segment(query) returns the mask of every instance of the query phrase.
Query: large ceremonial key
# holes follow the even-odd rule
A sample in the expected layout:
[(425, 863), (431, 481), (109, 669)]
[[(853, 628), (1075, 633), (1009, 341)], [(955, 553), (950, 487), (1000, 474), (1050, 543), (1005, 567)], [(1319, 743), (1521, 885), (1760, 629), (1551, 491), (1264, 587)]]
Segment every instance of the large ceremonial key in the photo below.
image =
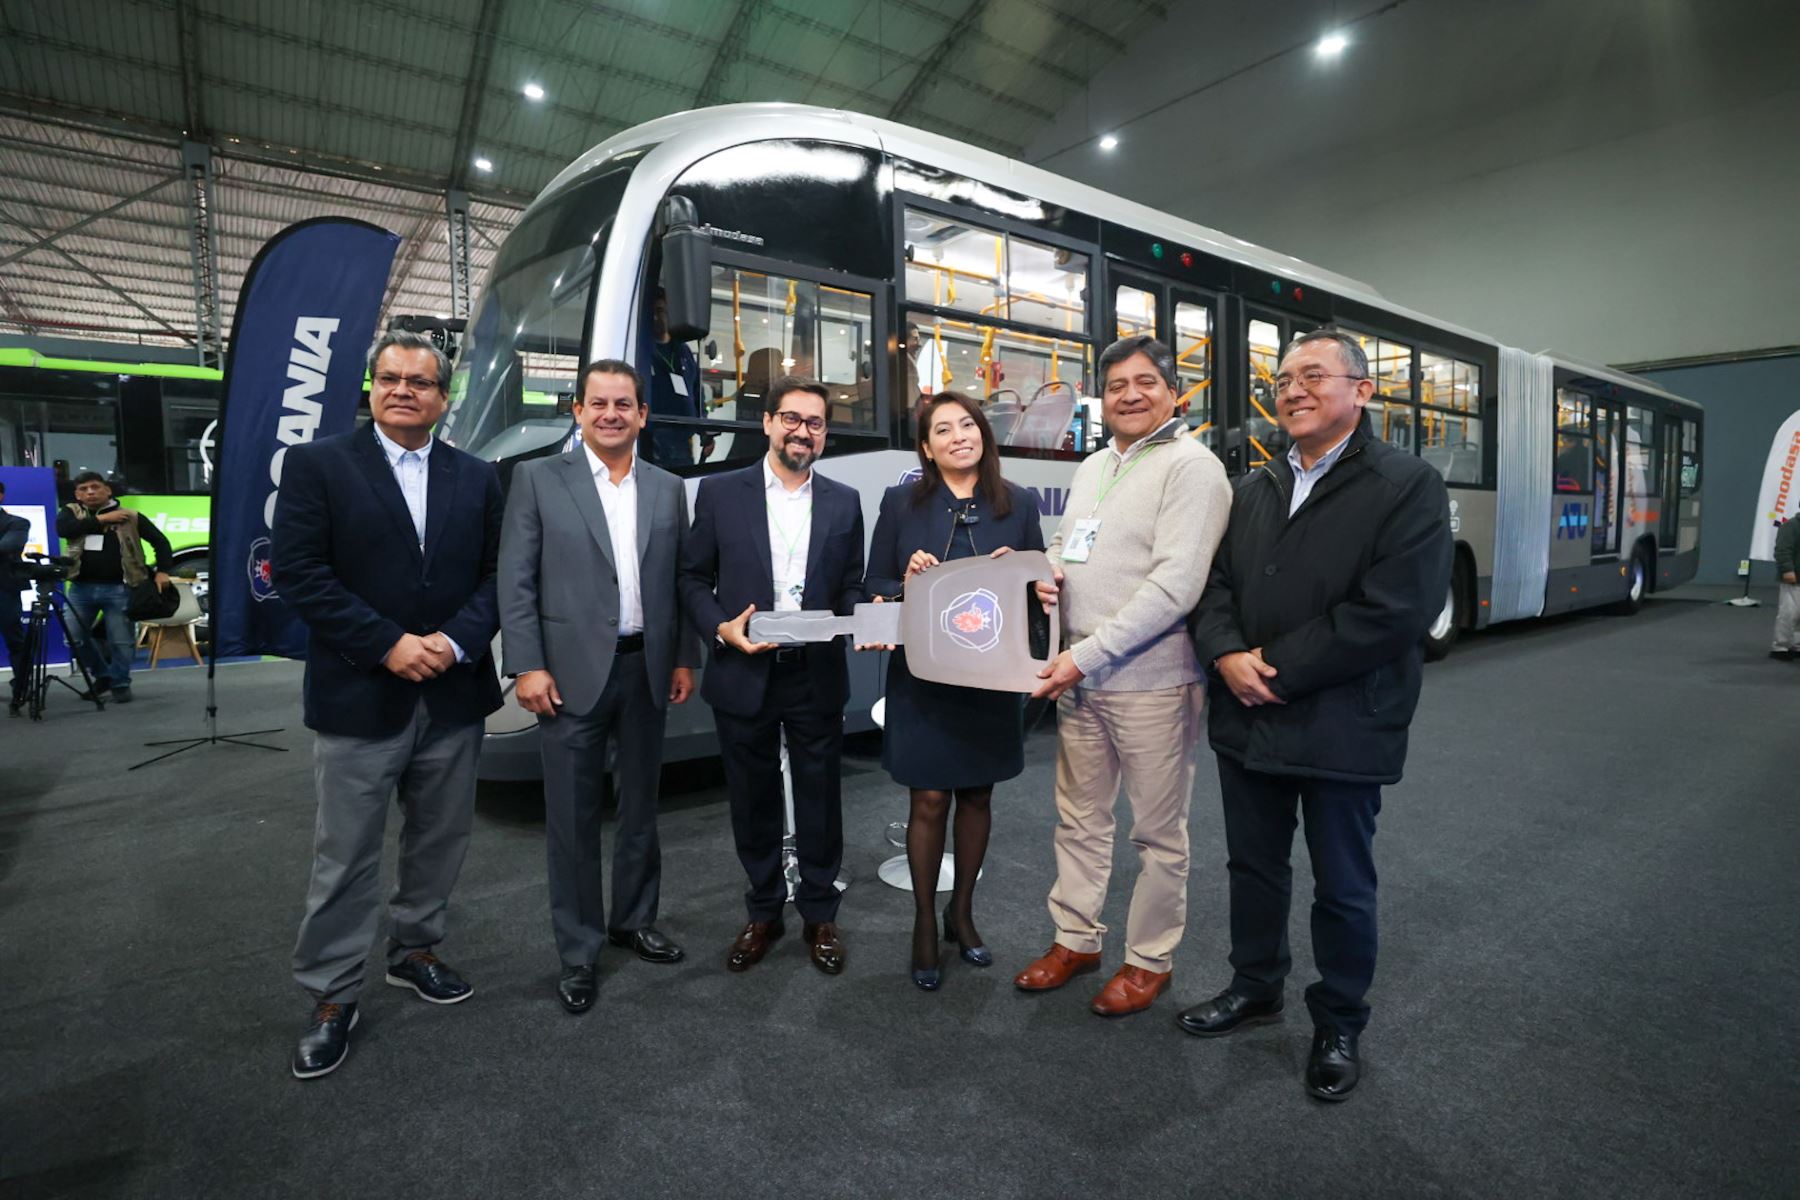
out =
[(1048, 558), (1040, 551), (1020, 551), (993, 558), (967, 558), (936, 566), (907, 579), (901, 603), (859, 603), (850, 617), (821, 610), (752, 613), (748, 625), (748, 640), (786, 645), (825, 641), (848, 634), (856, 645), (904, 644), (908, 668), (916, 678), (947, 684), (1028, 693), (1039, 687), (1038, 672), (1059, 652), (1059, 625), (1035, 598), (1034, 583), (1054, 579)]

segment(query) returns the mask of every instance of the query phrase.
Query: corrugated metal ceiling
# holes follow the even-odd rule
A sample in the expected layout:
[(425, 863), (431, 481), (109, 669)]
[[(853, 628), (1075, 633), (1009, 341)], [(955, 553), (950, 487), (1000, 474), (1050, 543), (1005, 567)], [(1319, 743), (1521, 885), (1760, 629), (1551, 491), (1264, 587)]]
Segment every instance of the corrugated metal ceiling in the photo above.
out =
[[(390, 312), (448, 312), (450, 299), (442, 193), (459, 186), (471, 193), (477, 281), (524, 203), (573, 157), (620, 129), (676, 110), (739, 100), (795, 100), (885, 115), (1016, 156), (1097, 70), (1167, 14), (1158, 0), (524, 0), (0, 0), (0, 328), (190, 342), (195, 321), (186, 189), (178, 145), (187, 136), (213, 147), (221, 298), (226, 329), (242, 274), (260, 244), (289, 222), (331, 213), (360, 217), (404, 235), (390, 296)], [(523, 97), (526, 83), (545, 89), (542, 102)]]

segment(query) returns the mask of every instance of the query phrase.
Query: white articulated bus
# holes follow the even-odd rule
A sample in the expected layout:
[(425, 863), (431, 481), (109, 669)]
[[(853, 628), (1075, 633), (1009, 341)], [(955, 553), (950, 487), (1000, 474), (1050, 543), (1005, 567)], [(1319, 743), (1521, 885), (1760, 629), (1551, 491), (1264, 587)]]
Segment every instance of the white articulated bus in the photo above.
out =
[[(979, 397), (994, 428), (1008, 477), (1035, 490), (1049, 533), (1059, 518), (1075, 463), (1104, 440), (1093, 364), (1106, 343), (1127, 333), (1153, 333), (1177, 351), (1181, 409), (1190, 428), (1239, 476), (1286, 450), (1274, 417), (1273, 372), (1282, 345), (1297, 333), (1331, 322), (1362, 337), (1377, 389), (1369, 410), (1375, 434), (1432, 462), (1449, 484), (1457, 556), (1452, 584), (1427, 649), (1441, 656), (1460, 631), (1597, 604), (1635, 608), (1647, 591), (1691, 579), (1698, 560), (1700, 407), (1630, 376), (1553, 353), (1531, 354), (1397, 306), (1354, 280), (959, 142), (869, 116), (795, 105), (742, 104), (677, 114), (621, 132), (573, 162), (537, 198), (501, 247), (460, 354), (442, 435), (501, 466), (562, 449), (572, 432), (569, 404), (581, 364), (603, 356), (635, 362), (648, 379), (659, 356), (677, 377), (697, 363), (700, 395), (682, 416), (654, 392), (645, 455), (689, 479), (751, 462), (767, 449), (758, 418), (769, 381), (785, 373), (814, 376), (832, 389), (830, 437), (819, 470), (860, 489), (870, 530), (882, 491), (916, 466), (911, 423), (919, 395), (952, 388)], [(490, 721), (484, 776), (523, 779), (537, 775), (534, 719), (510, 703)], [(670, 715), (670, 760), (713, 752), (711, 716), (697, 699)], [(877, 688), (876, 655), (854, 656), (850, 728), (865, 728)], [(663, 294), (669, 328), (691, 341), (661, 340), (652, 313)]]

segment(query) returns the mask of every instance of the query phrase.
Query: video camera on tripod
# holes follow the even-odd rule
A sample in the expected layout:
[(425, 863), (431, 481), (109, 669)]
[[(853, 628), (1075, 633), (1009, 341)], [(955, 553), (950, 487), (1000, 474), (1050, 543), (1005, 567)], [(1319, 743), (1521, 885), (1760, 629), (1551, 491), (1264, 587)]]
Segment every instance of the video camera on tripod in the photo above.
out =
[[(34, 597), (26, 627), (24, 651), (20, 662), (14, 664), (15, 674), (23, 667), (27, 681), (23, 698), (16, 698), (8, 707), (13, 716), (25, 711), (32, 720), (41, 720), (48, 700), (50, 682), (58, 683), (98, 709), (104, 708), (83, 652), (88, 649), (85, 632), (71, 622), (65, 612), (68, 602), (53, 586), (68, 579), (75, 566), (74, 558), (27, 552), (12, 567), (15, 578), (34, 582)], [(85, 691), (50, 671), (49, 654), (52, 622), (60, 630), (64, 645), (70, 649), (71, 659), (86, 687)]]
[(75, 565), (73, 557), (49, 555), (40, 553), (26, 552), (13, 566), (13, 572), (18, 579), (53, 584), (67, 580)]

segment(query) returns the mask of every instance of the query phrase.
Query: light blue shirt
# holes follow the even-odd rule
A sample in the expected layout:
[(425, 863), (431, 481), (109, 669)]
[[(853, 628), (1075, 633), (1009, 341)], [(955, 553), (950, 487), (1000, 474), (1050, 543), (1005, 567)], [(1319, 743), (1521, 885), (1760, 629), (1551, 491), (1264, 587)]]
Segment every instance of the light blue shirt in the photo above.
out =
[[(386, 436), (377, 424), (373, 430), (386, 460), (395, 477), (408, 510), (421, 551), (423, 551), (427, 512), (429, 456), (435, 440), (430, 438), (419, 450), (407, 449)], [(459, 663), (469, 662), (467, 656), (453, 638), (444, 634)]]
[(1300, 449), (1297, 444), (1291, 445), (1287, 457), (1294, 474), (1294, 488), (1290, 503), (1290, 518), (1294, 515), (1305, 502), (1316, 485), (1342, 456), (1349, 440), (1354, 433), (1354, 429), (1345, 438), (1318, 459), (1310, 469), (1303, 468)]

